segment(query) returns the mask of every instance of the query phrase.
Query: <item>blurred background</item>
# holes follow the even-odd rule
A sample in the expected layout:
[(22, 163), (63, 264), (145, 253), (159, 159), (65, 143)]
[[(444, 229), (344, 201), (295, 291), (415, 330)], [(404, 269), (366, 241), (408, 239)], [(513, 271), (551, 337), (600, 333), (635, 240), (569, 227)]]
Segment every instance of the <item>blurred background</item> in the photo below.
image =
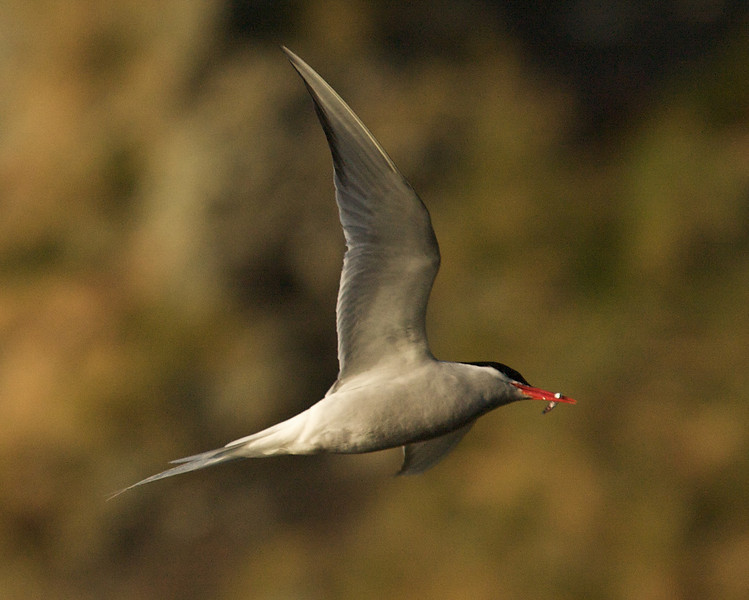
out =
[[(713, 0), (561, 2), (303, 0), (119, 2), (5, 0), (0, 21), (0, 584), (3, 599), (496, 599), (743, 599), (749, 596), (749, 22), (745, 2)], [(334, 203), (331, 158), (305, 89), (278, 47), (285, 43), (336, 87), (380, 140), (430, 209), (444, 260), (430, 303), (428, 327), (434, 354), (448, 360), (500, 360), (520, 370), (529, 382), (579, 399), (543, 418), (541, 403), (518, 403), (487, 415), (444, 463), (419, 478), (394, 478), (402, 455), (396, 450), (365, 456), (295, 457), (239, 462), (142, 487), (106, 503), (107, 494), (164, 468), (169, 460), (222, 445), (296, 413), (321, 397), (337, 375), (334, 306), (344, 244)]]

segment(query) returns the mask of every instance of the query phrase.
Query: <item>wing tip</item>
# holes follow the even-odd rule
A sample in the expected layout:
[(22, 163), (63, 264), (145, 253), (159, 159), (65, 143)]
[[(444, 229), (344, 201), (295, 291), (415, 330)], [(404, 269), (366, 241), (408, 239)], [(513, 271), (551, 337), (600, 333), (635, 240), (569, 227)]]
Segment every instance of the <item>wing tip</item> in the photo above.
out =
[(313, 71), (311, 67), (301, 58), (297, 54), (292, 51), (286, 46), (282, 44), (281, 49), (285, 53), (287, 58), (296, 71), (301, 75), (306, 82), (306, 78), (302, 72)]
[(298, 56), (285, 45), (281, 45), (281, 49), (287, 56), (292, 62), (296, 59), (296, 60), (300, 60)]

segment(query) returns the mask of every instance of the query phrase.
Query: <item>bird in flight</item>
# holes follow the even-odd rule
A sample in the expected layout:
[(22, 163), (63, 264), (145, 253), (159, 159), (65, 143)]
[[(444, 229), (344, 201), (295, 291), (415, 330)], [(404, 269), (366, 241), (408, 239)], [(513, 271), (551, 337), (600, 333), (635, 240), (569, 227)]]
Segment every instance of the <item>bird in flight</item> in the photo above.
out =
[(560, 403), (576, 404), (574, 399), (531, 386), (518, 371), (498, 362), (459, 363), (436, 360), (429, 348), (424, 324), (428, 300), (440, 263), (440, 252), (427, 209), (379, 143), (350, 108), (312, 68), (287, 48), (282, 48), (309, 91), (332, 154), (337, 205), (346, 245), (336, 309), (339, 371), (336, 381), (321, 400), (296, 416), (214, 450), (172, 461), (176, 466), (134, 484), (114, 494), (167, 477), (242, 458), (329, 453), (366, 453), (402, 446), (405, 455), (399, 474), (420, 474), (440, 461), (464, 436), (479, 417), (496, 408), (520, 400), (533, 399), (548, 402), (544, 414)]

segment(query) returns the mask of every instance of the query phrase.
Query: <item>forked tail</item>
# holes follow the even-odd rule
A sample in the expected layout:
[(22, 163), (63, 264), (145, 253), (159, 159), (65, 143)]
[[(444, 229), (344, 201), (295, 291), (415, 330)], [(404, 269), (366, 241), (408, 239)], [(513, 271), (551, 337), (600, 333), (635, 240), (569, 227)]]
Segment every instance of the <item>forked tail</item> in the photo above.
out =
[(137, 482), (110, 495), (107, 499), (111, 499), (133, 488), (165, 478), (242, 458), (264, 457), (282, 454), (305, 454), (311, 451), (295, 443), (304, 424), (304, 412), (286, 421), (277, 424), (259, 432), (234, 441), (221, 448), (171, 461), (176, 466)]
[(238, 459), (244, 457), (237, 453), (236, 448), (222, 448), (171, 461), (174, 464), (179, 463), (178, 466), (173, 467), (162, 472), (151, 476), (111, 494), (107, 499), (110, 500), (133, 488), (165, 478), (184, 473), (208, 467), (213, 465)]

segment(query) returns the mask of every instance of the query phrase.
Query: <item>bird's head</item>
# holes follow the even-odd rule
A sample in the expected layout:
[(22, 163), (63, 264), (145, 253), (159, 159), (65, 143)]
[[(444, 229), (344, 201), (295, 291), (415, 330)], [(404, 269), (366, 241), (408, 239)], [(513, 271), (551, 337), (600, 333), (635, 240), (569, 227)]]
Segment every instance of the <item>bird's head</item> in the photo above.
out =
[(559, 403), (576, 404), (576, 400), (563, 395), (560, 393), (555, 393), (531, 386), (523, 376), (518, 371), (501, 363), (495, 362), (477, 362), (472, 364), (477, 366), (490, 367), (502, 373), (509, 381), (510, 385), (517, 389), (515, 400), (540, 400), (548, 403), (543, 412), (545, 414), (549, 412)]

